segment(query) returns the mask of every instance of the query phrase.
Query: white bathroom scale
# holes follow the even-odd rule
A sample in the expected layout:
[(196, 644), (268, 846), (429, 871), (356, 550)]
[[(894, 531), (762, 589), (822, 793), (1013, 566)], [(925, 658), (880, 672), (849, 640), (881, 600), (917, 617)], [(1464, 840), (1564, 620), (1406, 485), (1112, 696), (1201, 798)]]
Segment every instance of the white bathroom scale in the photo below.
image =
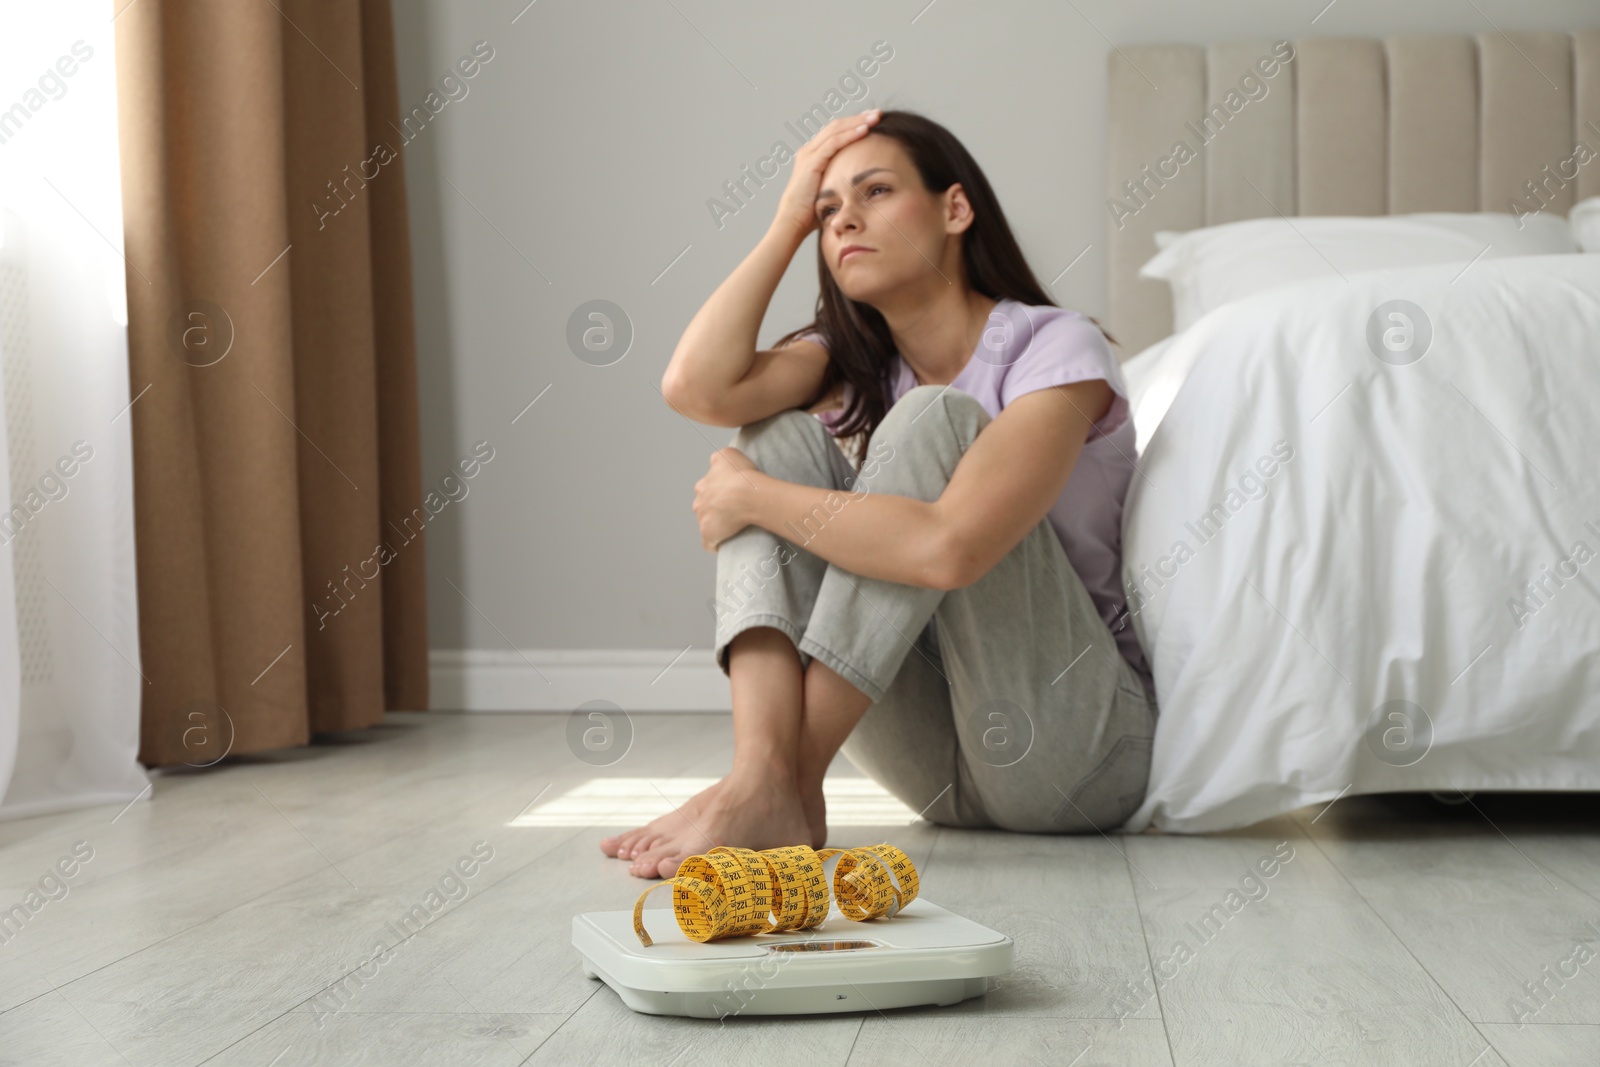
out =
[(880, 1010), (920, 1005), (948, 1005), (989, 992), (991, 978), (1013, 970), (1013, 939), (918, 897), (892, 917), (856, 922), (833, 909), (824, 923), (807, 930), (739, 936), (699, 944), (684, 937), (670, 908), (643, 910), (643, 920), (654, 944), (643, 948), (633, 928), (633, 911), (583, 913), (573, 918), (573, 943), (582, 957), (584, 976), (605, 981), (633, 1011), (650, 1014), (721, 1018), (732, 1015), (791, 1015)]

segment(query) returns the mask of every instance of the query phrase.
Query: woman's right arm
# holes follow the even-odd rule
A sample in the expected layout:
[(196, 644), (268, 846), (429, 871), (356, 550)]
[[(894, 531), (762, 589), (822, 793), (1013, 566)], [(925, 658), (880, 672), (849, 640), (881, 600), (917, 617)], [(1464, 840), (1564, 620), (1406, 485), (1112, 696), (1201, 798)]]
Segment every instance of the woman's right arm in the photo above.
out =
[(804, 403), (820, 386), (827, 370), (827, 351), (813, 341), (800, 341), (777, 350), (756, 350), (757, 337), (770, 300), (798, 248), (817, 225), (814, 206), (824, 169), (839, 149), (865, 135), (877, 111), (834, 119), (796, 152), (793, 170), (772, 224), (755, 247), (704, 303), (686, 328), (663, 375), (661, 390), (668, 403), (689, 417), (709, 425), (740, 426)]

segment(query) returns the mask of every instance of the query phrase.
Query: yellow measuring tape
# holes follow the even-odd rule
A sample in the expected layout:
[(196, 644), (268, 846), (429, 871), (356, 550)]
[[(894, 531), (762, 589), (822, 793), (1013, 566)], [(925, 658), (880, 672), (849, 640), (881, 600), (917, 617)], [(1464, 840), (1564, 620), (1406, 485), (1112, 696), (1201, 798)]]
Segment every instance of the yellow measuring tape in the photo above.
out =
[(838, 854), (832, 885), (842, 914), (856, 922), (895, 914), (916, 898), (920, 882), (915, 867), (903, 851), (886, 843), (855, 848), (814, 850), (806, 844), (759, 851), (723, 845), (681, 861), (676, 876), (648, 888), (638, 897), (633, 914), (634, 929), (643, 947), (653, 944), (642, 923), (643, 903), (650, 893), (666, 885), (673, 886), (673, 911), (685, 937), (702, 943), (721, 938), (815, 927), (827, 918), (831, 898), (822, 869), (827, 860)]

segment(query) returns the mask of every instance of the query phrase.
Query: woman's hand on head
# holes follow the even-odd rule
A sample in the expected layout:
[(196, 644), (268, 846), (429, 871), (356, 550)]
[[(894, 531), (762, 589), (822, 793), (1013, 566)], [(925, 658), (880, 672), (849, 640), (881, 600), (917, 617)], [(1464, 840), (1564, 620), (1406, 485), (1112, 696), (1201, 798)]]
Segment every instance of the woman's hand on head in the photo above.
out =
[(883, 111), (876, 108), (856, 115), (836, 117), (796, 151), (789, 181), (781, 197), (774, 226), (793, 229), (798, 237), (802, 238), (818, 227), (815, 203), (820, 190), (823, 173), (834, 155), (844, 147), (868, 135)]
[(693, 508), (699, 522), (703, 546), (709, 551), (715, 551), (720, 543), (751, 524), (753, 494), (757, 491), (753, 474), (761, 473), (755, 462), (739, 449), (729, 446), (712, 453), (710, 468), (707, 474), (695, 484), (695, 497)]

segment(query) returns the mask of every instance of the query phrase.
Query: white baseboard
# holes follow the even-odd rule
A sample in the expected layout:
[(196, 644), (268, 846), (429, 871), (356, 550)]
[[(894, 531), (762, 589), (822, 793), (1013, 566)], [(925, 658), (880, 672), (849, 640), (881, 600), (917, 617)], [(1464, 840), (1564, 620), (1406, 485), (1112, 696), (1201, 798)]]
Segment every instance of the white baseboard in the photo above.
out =
[(706, 648), (692, 648), (680, 656), (679, 650), (433, 650), (430, 654), (431, 710), (499, 712), (512, 711), (572, 711), (590, 700), (608, 700), (628, 712), (669, 711), (732, 711), (729, 682)]

